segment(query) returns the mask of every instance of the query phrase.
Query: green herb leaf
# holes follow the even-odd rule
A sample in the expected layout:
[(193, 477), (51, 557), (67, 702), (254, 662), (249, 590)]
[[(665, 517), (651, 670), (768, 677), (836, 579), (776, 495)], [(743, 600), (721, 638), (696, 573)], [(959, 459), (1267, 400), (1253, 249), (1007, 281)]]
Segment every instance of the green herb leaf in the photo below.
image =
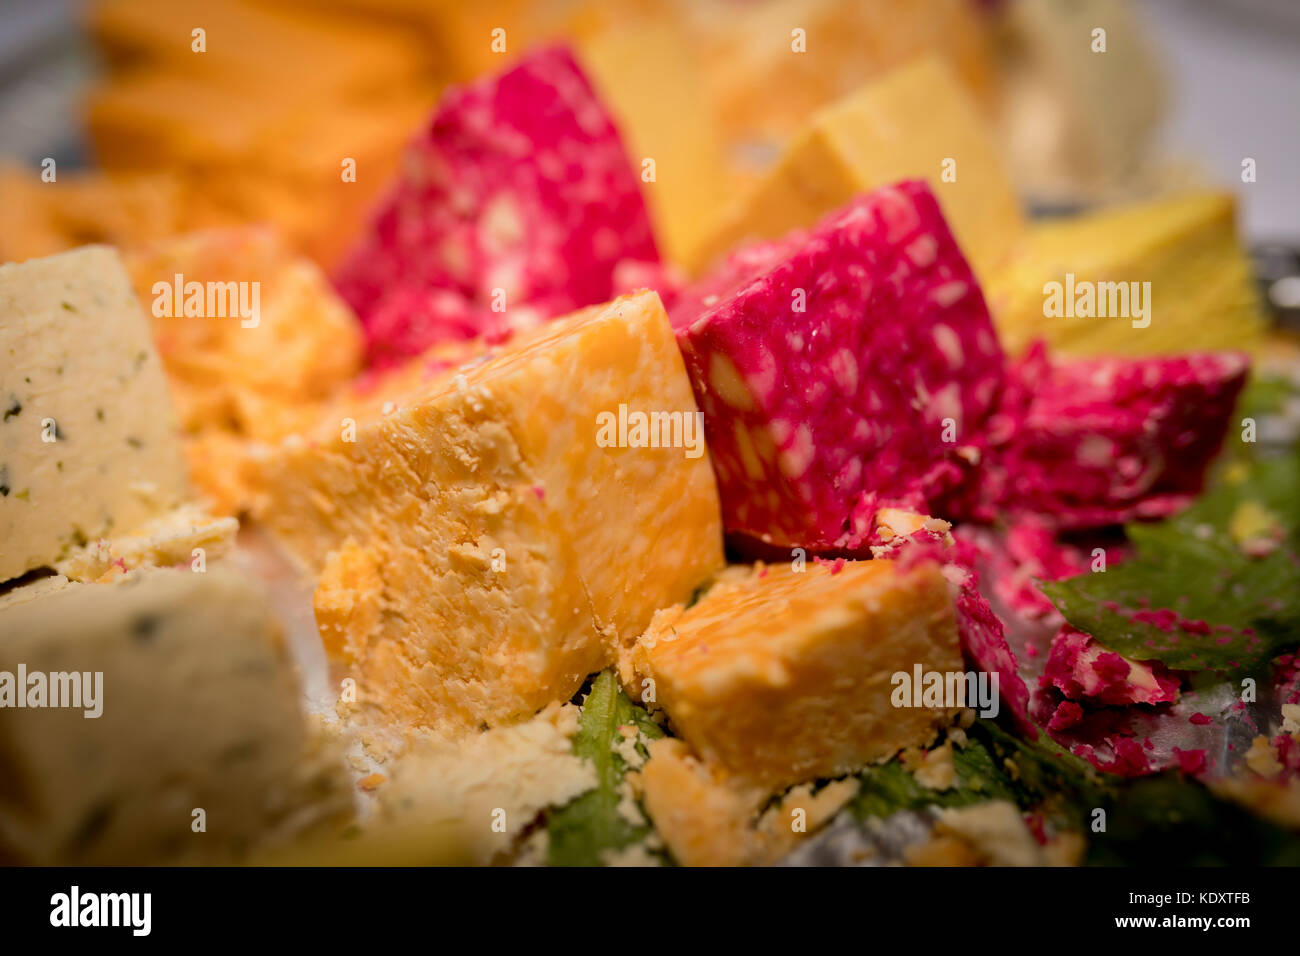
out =
[(953, 787), (941, 791), (928, 788), (919, 783), (911, 772), (896, 758), (884, 764), (868, 768), (859, 774), (860, 790), (848, 808), (861, 822), (873, 817), (886, 817), (902, 810), (917, 810), (926, 807), (959, 807), (996, 799), (1005, 799), (1020, 802), (1013, 782), (992, 751), (981, 740), (969, 738), (964, 746), (953, 746), (953, 762), (957, 778)]
[(1300, 456), (1291, 453), (1280, 457), (1237, 460), (1224, 469), (1214, 487), (1189, 510), (1169, 521), (1154, 525), (1132, 524), (1125, 529), (1137, 552), (1131, 559), (1107, 571), (1039, 585), (1071, 625), (1090, 634), (1105, 646), (1134, 660), (1158, 660), (1175, 669), (1220, 672), (1255, 667), (1300, 640), (1300, 495)]
[(650, 826), (634, 826), (617, 810), (622, 798), (620, 790), (629, 767), (615, 746), (622, 738), (619, 727), (634, 726), (646, 737), (663, 737), (662, 731), (645, 710), (634, 704), (621, 690), (613, 673), (606, 671), (597, 675), (583, 704), (577, 733), (574, 738), (574, 751), (579, 757), (592, 761), (596, 772), (597, 786), (548, 814), (546, 823), (549, 839), (548, 863), (559, 866), (592, 866), (601, 864), (603, 851), (622, 849), (644, 839), (651, 831)]

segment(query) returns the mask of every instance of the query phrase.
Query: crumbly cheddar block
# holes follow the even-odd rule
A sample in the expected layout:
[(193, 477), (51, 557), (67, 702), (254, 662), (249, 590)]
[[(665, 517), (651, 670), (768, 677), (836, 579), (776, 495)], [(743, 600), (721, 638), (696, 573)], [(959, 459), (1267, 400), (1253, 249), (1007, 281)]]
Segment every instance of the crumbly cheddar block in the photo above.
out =
[[(859, 790), (856, 778), (835, 781), (813, 792), (812, 784), (796, 786), (760, 813), (771, 794), (728, 776), (723, 769), (700, 762), (679, 739), (664, 738), (649, 742), (649, 758), (635, 779), (655, 828), (678, 864), (688, 866), (710, 866), (769, 865), (794, 851), (801, 842), (834, 817)], [(799, 810), (805, 828), (796, 832), (790, 822)]]
[(615, 641), (635, 638), (658, 608), (683, 600), (722, 563), (717, 497), (709, 462), (673, 447), (601, 447), (597, 417), (620, 409), (696, 412), (689, 384), (663, 308), (654, 293), (640, 293), (547, 325), (470, 367), (432, 380), (384, 414), (356, 419), (355, 441), (346, 441), (342, 423), (326, 423), (311, 441), (288, 442), (259, 466), (263, 495), (254, 513), (321, 582), (316, 606), (325, 611), (326, 636), (342, 664), (357, 678), (360, 701), (398, 722), (460, 730), (517, 719), (573, 694), (586, 676), (610, 662)]
[[(26, 675), (27, 687), (9, 686), (10, 695), (21, 691), (28, 706), (17, 707), (12, 696), (0, 714), (0, 769), (7, 784), (0, 796), (0, 856), (28, 863), (90, 865), (233, 861), (259, 842), (281, 837), (309, 823), (347, 810), (352, 800), (336, 753), (309, 728), (299, 708), (299, 690), (276, 623), (257, 584), (214, 568), (203, 574), (174, 570), (145, 571), (105, 584), (69, 584), (0, 610), (0, 675)], [(56, 679), (46, 676), (46, 707), (32, 707), (36, 675), (75, 674), (94, 700), (70, 698), (77, 706), (51, 707)], [(195, 808), (204, 810), (206, 833), (192, 830)], [(98, 684), (84, 678), (102, 673)]]
[(960, 482), (1001, 388), (1003, 357), (975, 278), (948, 230), (934, 196), (922, 181), (906, 181), (859, 197), (809, 231), (739, 251), (710, 276), (684, 291), (674, 303), (672, 317), (705, 421), (728, 534), (773, 546), (839, 550), (864, 549), (876, 509), (892, 507), (942, 514), (932, 505)]
[(1052, 360), (1037, 346), (1009, 374), (1006, 398), (993, 429), (1002, 433), (979, 476), (976, 493), (981, 500), (973, 517), (990, 518), (997, 513), (1028, 513), (1062, 529), (1096, 528), (1132, 520), (1166, 518), (1187, 506), (1203, 487), (1205, 476), (1226, 435), (1237, 398), (1246, 380), (1250, 362), (1242, 352), (1207, 352), (1157, 358), (1106, 358)]
[[(131, 251), (125, 257), (138, 296), (150, 305), (153, 333), (185, 435), (191, 479), (221, 513), (236, 514), (247, 506), (248, 494), (241, 477), (242, 441), (275, 441), (316, 419), (325, 403), (350, 381), (361, 366), (362, 340), (359, 324), (314, 263), (291, 250), (274, 230), (263, 226), (206, 231), (162, 240)], [(209, 309), (206, 284), (245, 284), (249, 306), (256, 286), (256, 325), (236, 312), (232, 298), (230, 308)], [(189, 310), (190, 283), (200, 283), (204, 294)], [(177, 276), (181, 277), (182, 299), (176, 300)]]
[[(1022, 353), (1034, 339), (1044, 338), (1053, 348), (1067, 355), (1152, 355), (1193, 350), (1236, 349), (1255, 350), (1261, 345), (1266, 326), (1247, 258), (1239, 243), (1234, 222), (1234, 202), (1229, 193), (1196, 191), (1171, 197), (1107, 208), (1078, 217), (1043, 222), (1032, 227), (1020, 252), (985, 283), (986, 296), (1005, 347), (1011, 355)], [(1130, 315), (1113, 315), (1110, 289), (1098, 283), (1126, 283)], [(1089, 287), (1096, 301), (1106, 300), (1107, 317), (1099, 317), (1096, 304), (1086, 316), (1079, 304)], [(1062, 314), (1048, 314), (1048, 282), (1060, 285)], [(1146, 316), (1137, 316), (1131, 283), (1138, 283)], [(1066, 296), (1067, 282), (1072, 280), (1073, 302)], [(1124, 300), (1116, 294), (1117, 311), (1122, 311)]]
[(649, 216), (617, 130), (566, 46), (536, 50), (509, 71), (445, 93), (430, 124), (408, 148), (401, 173), (361, 241), (334, 272), (335, 283), (366, 324), (372, 360), (386, 364), (417, 352), (450, 334), (442, 300), (450, 293), (464, 302), (460, 338), (509, 332), (611, 297), (613, 268), (623, 259), (658, 260)]
[(920, 59), (817, 111), (778, 162), (742, 200), (733, 205), (692, 264), (702, 267), (745, 240), (777, 238), (792, 229), (809, 226), (857, 194), (901, 179), (924, 178), (936, 195), (959, 246), (980, 276), (1006, 261), (1025, 230), (1024, 215), (991, 136), (974, 101), (942, 60), (932, 56)]
[(189, 491), (166, 384), (146, 321), (117, 253), (106, 247), (89, 247), (51, 257), (0, 266), (0, 339), (6, 353), (0, 383), (0, 582), (65, 558), (73, 549), (114, 531), (127, 531), (170, 510), (184, 499)]
[(893, 707), (891, 675), (897, 672), (963, 671), (953, 599), (936, 562), (919, 563), (904, 570), (892, 561), (845, 562), (836, 569), (815, 563), (798, 572), (789, 565), (757, 566), (747, 577), (719, 582), (691, 608), (676, 607), (660, 612), (631, 652), (635, 673), (654, 682), (657, 703), (666, 711), (674, 729), (703, 759), (756, 786), (777, 789), (797, 782), (843, 775), (909, 746), (925, 746), (956, 711), (939, 707)]

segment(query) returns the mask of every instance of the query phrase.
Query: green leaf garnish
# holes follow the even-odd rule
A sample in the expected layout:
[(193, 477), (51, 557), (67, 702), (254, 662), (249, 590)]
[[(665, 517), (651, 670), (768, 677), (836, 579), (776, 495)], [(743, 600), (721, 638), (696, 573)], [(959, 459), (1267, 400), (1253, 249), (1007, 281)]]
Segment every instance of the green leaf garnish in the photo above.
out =
[(1136, 549), (1134, 557), (1106, 571), (1040, 585), (1069, 623), (1111, 649), (1133, 660), (1158, 660), (1177, 670), (1224, 672), (1251, 669), (1300, 641), (1300, 500), (1300, 456), (1289, 454), (1279, 457), (1235, 460), (1222, 470), (1213, 488), (1185, 513), (1159, 524), (1129, 524), (1125, 530)]
[(583, 703), (578, 730), (573, 742), (575, 755), (593, 762), (598, 785), (548, 814), (546, 824), (549, 838), (548, 863), (557, 866), (593, 866), (601, 864), (603, 851), (622, 849), (642, 840), (652, 831), (649, 825), (636, 826), (629, 821), (617, 810), (622, 799), (620, 789), (629, 766), (615, 746), (622, 738), (619, 727), (634, 726), (645, 738), (663, 737), (663, 732), (644, 709), (636, 705), (623, 693), (612, 671), (603, 671), (593, 680), (590, 692)]

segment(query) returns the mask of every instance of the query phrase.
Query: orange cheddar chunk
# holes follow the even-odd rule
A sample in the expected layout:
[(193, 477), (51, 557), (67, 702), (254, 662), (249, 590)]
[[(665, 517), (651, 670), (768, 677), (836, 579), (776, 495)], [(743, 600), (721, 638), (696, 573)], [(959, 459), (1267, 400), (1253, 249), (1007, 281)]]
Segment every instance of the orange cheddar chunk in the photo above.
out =
[(400, 725), (432, 727), (450, 733), (527, 717), (549, 702), (570, 698), (587, 676), (612, 661), (615, 642), (632, 642), (658, 609), (684, 600), (723, 563), (718, 498), (708, 458), (683, 447), (650, 446), (602, 425), (611, 416), (667, 411), (697, 423), (692, 391), (664, 309), (655, 293), (644, 292), (556, 321), (470, 364), (418, 384), (414, 392), (352, 416), (324, 421), (310, 440), (288, 440), (257, 466), (260, 493), (253, 513), (319, 581), (317, 617), (336, 662), (357, 681), (358, 704)]
[(926, 746), (955, 711), (942, 707), (895, 707), (892, 700), (896, 672), (961, 672), (962, 660), (951, 597), (938, 565), (926, 562), (904, 572), (892, 561), (845, 562), (837, 572), (827, 565), (761, 567), (717, 583), (694, 607), (662, 610), (630, 654), (639, 678), (638, 696), (651, 689), (678, 734), (705, 760), (743, 781), (774, 790), (802, 781), (840, 776), (911, 746)]
[(186, 439), (190, 479), (222, 513), (236, 513), (246, 507), (249, 493), (243, 478), (244, 443), (251, 440), (273, 442), (313, 421), (324, 403), (353, 377), (360, 365), (361, 335), (357, 321), (314, 263), (290, 250), (272, 230), (259, 226), (207, 231), (160, 241), (130, 252), (125, 259), (137, 294), (151, 316), (152, 329)]

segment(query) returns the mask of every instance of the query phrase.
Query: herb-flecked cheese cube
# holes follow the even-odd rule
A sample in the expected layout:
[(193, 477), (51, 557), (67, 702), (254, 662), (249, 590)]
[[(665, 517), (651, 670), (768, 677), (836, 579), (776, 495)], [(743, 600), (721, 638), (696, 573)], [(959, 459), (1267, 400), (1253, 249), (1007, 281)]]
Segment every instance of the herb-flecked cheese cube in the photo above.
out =
[(338, 757), (309, 726), (299, 708), (300, 690), (278, 626), (258, 584), (216, 568), (202, 574), (183, 570), (147, 570), (104, 584), (66, 584), (0, 607), (0, 738), (0, 857), (26, 862), (87, 865), (232, 861), (260, 842), (284, 836), (311, 821), (348, 809), (351, 799)]
[(12, 579), (32, 569), (53, 564), (95, 538), (132, 529), (182, 503), (189, 490), (166, 384), (145, 316), (115, 250), (94, 246), (42, 259), (0, 266), (0, 339), (5, 353), (0, 379), (0, 580)]
[(808, 227), (861, 192), (907, 178), (923, 178), (929, 183), (965, 256), (981, 276), (1007, 259), (1025, 230), (1024, 214), (978, 107), (941, 58), (930, 56), (898, 69), (855, 93), (817, 111), (778, 162), (726, 216), (700, 252), (695, 265), (706, 265), (741, 241), (776, 238), (795, 228)]
[[(401, 174), (361, 241), (335, 272), (335, 283), (366, 325), (372, 360), (385, 364), (414, 354), (441, 338), (507, 332), (611, 298), (613, 269), (622, 259), (659, 259), (640, 185), (615, 126), (567, 48), (556, 46), (534, 51), (510, 71), (446, 92), (428, 128), (409, 146)], [(448, 323), (448, 300), (462, 304), (454, 323)]]
[[(644, 291), (542, 327), (469, 366), (435, 378), (377, 415), (357, 420), (353, 436), (344, 422), (327, 422), (313, 440), (288, 442), (261, 465), (264, 492), (255, 514), (319, 580), (317, 619), (337, 660), (357, 682), (358, 699), (399, 724), (436, 726), (456, 731), (523, 718), (553, 700), (568, 700), (588, 675), (611, 661), (615, 642), (634, 639), (657, 609), (684, 600), (723, 563), (715, 481), (701, 442), (686, 448), (687, 429), (699, 429), (694, 398), (666, 315), (656, 294)], [(682, 424), (680, 445), (662, 428), (657, 448), (635, 424), (650, 413), (666, 413)]]
[(701, 756), (743, 780), (774, 789), (802, 781), (843, 775), (907, 747), (927, 745), (955, 711), (945, 706), (895, 706), (895, 673), (963, 672), (952, 593), (937, 562), (923, 562), (904, 570), (895, 562), (885, 560), (808, 565), (801, 571), (789, 565), (760, 565), (745, 576), (721, 580), (692, 607), (662, 610), (631, 652), (631, 666), (639, 679), (632, 689), (641, 700), (652, 680), (656, 704), (665, 710), (675, 731)]
[(705, 419), (728, 533), (769, 546), (837, 549), (862, 549), (877, 509), (891, 507), (942, 515), (935, 502), (961, 482), (1002, 385), (1003, 356), (976, 280), (948, 230), (935, 198), (924, 182), (906, 181), (859, 197), (809, 231), (735, 253), (716, 272), (682, 293), (673, 305), (673, 322)]

